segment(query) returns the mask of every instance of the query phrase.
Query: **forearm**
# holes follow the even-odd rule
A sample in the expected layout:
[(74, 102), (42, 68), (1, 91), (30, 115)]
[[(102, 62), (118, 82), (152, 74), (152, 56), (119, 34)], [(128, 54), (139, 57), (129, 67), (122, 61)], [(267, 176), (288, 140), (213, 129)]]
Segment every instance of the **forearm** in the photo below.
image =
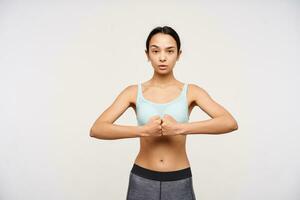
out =
[(183, 135), (192, 134), (219, 134), (231, 132), (238, 129), (237, 122), (233, 119), (228, 119), (228, 117), (222, 116), (223, 117), (218, 117), (211, 119), (200, 121), (185, 123), (180, 124), (181, 128), (181, 132)]
[(132, 138), (140, 137), (142, 135), (143, 131), (142, 126), (134, 126), (120, 125), (108, 123), (102, 122), (104, 123), (97, 123), (99, 124), (93, 126), (90, 131), (90, 136), (98, 139), (111, 140), (115, 139)]

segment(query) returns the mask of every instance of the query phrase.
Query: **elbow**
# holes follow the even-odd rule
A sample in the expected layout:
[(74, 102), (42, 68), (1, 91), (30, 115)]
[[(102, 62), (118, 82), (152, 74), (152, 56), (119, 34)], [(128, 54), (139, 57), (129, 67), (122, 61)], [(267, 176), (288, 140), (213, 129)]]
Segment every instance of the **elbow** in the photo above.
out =
[(226, 116), (224, 119), (224, 127), (226, 127), (226, 132), (230, 132), (234, 131), (238, 129), (238, 124), (236, 120), (232, 117), (230, 116)]
[(99, 125), (95, 126), (94, 124), (90, 129), (89, 134), (90, 137), (98, 138), (101, 137), (100, 134), (100, 130), (98, 129), (100, 129)]
[(231, 132), (232, 131), (238, 130), (238, 122), (237, 124), (236, 120), (232, 119), (234, 120), (231, 120), (231, 122), (227, 124), (229, 124), (229, 128)]
[(98, 139), (102, 139), (106, 138), (105, 134), (103, 133), (107, 132), (105, 128), (104, 123), (101, 123), (99, 122), (95, 124), (90, 128), (89, 135), (91, 137), (93, 137)]
[(90, 129), (89, 136), (91, 137), (95, 137), (94, 130), (92, 126)]

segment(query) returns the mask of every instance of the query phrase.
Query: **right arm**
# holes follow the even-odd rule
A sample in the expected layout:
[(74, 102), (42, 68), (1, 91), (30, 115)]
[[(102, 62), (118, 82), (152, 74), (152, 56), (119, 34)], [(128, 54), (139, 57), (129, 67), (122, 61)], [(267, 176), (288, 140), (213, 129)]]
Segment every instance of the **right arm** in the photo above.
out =
[(136, 87), (132, 85), (126, 87), (116, 98), (112, 104), (98, 117), (92, 126), (90, 130), (90, 136), (99, 139), (111, 140), (114, 139), (131, 138), (140, 137), (144, 135), (144, 126), (133, 126), (121, 125), (113, 124), (127, 109), (133, 103), (133, 99), (136, 95), (135, 96), (136, 91)]

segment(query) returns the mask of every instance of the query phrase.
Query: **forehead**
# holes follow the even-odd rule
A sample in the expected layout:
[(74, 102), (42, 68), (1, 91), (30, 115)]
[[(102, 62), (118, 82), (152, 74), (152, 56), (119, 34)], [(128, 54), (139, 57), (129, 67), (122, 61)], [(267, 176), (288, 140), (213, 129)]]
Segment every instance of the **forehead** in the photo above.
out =
[(158, 33), (153, 36), (152, 37), (149, 43), (149, 47), (160, 47), (164, 48), (171, 47), (176, 47), (176, 42), (174, 38), (170, 35), (168, 34)]

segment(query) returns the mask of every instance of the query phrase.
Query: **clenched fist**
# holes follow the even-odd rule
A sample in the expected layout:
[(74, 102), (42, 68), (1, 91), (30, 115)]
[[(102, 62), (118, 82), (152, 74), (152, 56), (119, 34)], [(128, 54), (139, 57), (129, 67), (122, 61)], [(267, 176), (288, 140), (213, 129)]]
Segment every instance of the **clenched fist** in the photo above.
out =
[(162, 119), (162, 126), (161, 124), (162, 129), (161, 132), (162, 130), (162, 135), (176, 135), (181, 134), (180, 124), (174, 119), (171, 115), (165, 114)]
[(161, 130), (162, 130), (161, 123), (161, 119), (159, 115), (154, 115), (156, 116), (152, 116), (149, 120), (144, 126), (144, 131), (142, 135), (143, 136), (160, 136), (162, 135)]
[(144, 125), (144, 130), (142, 134), (142, 136), (154, 136), (173, 135), (178, 135), (182, 132), (180, 127), (180, 123), (177, 122), (171, 115), (165, 114), (161, 119), (159, 115), (152, 116), (147, 123), (147, 124)]

